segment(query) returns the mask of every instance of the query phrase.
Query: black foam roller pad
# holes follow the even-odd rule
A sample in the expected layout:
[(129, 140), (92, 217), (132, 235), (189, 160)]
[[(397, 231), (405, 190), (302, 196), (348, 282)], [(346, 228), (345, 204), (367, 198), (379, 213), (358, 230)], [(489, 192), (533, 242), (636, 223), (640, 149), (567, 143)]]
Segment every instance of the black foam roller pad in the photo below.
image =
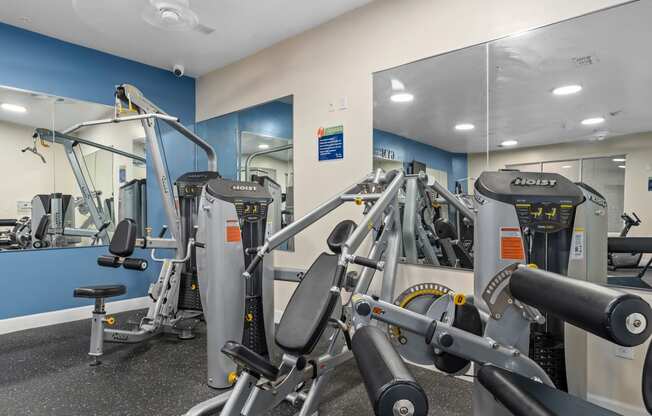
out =
[(649, 304), (638, 296), (622, 292), (611, 288), (545, 271), (520, 266), (511, 276), (510, 291), (515, 298), (527, 304), (607, 340), (623, 346), (637, 346), (646, 341), (652, 331), (652, 311)]
[(414, 416), (426, 416), (428, 412), (428, 404), (427, 397), (421, 386), (417, 384), (400, 356), (396, 351), (388, 338), (383, 331), (376, 327), (368, 326), (359, 329), (355, 332), (352, 342), (352, 350), (376, 416), (391, 416), (395, 415), (394, 409), (400, 407), (412, 407)]
[(147, 269), (148, 265), (148, 263), (146, 260), (138, 258), (126, 258), (123, 263), (123, 267), (127, 269), (143, 271)]
[(98, 265), (102, 266), (103, 267), (109, 267), (116, 268), (120, 266), (119, 258), (114, 256), (111, 256), (106, 255), (98, 257), (97, 261)]

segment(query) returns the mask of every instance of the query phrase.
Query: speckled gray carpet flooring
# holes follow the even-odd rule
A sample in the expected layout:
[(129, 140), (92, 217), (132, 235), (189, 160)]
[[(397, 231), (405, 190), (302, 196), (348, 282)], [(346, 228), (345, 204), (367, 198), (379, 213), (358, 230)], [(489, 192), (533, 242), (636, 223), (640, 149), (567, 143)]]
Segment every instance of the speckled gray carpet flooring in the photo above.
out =
[[(180, 415), (197, 403), (215, 396), (218, 392), (205, 385), (205, 340), (202, 324), (194, 340), (182, 341), (173, 336), (161, 336), (141, 344), (132, 345), (106, 344), (102, 366), (90, 367), (87, 352), (90, 333), (90, 320), (85, 320), (19, 332), (0, 336), (0, 415), (95, 416), (113, 415), (128, 416), (173, 416)], [(336, 369), (322, 400), (320, 416), (373, 415), (355, 363), (351, 363)], [(471, 384), (413, 366), (413, 373), (429, 395), (430, 414), (440, 416), (471, 415)], [(283, 404), (264, 416), (291, 416), (297, 411), (289, 405)], [(118, 315), (119, 322), (138, 319), (136, 313)]]

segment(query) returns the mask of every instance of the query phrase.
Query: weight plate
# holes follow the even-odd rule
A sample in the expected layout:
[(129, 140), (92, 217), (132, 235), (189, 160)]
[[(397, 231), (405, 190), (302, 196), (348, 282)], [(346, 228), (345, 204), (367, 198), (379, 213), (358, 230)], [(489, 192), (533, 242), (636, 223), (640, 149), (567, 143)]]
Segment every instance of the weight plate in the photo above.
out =
[[(395, 346), (402, 357), (412, 362), (424, 365), (432, 365), (434, 354), (431, 347), (426, 344), (423, 336), (389, 324), (388, 329), (389, 336)], [(426, 315), (435, 301), (443, 296), (452, 292), (451, 288), (435, 283), (421, 283), (413, 286), (407, 289), (398, 296), (394, 302), (395, 305), (420, 314)]]

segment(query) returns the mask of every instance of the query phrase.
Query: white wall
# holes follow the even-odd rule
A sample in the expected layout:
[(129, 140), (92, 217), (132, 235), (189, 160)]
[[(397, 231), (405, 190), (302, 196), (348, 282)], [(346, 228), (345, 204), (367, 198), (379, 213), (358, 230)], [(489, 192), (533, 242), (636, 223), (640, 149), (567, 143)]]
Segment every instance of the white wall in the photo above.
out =
[[(495, 151), (490, 153), (490, 163), (487, 168), (485, 153), (469, 154), (468, 161), (468, 171), (470, 177), (477, 177), (485, 170), (497, 170), (508, 165), (546, 161), (610, 156), (626, 154), (626, 160), (624, 198), (624, 211), (628, 212), (635, 211), (643, 221), (639, 227), (632, 228), (631, 235), (652, 235), (652, 215), (648, 215), (649, 209), (652, 204), (652, 192), (648, 192), (648, 178), (652, 176), (652, 132), (644, 133), (610, 138), (603, 141), (599, 141), (558, 144), (519, 149)], [(584, 181), (591, 185), (591, 178), (583, 178)], [(468, 189), (473, 189), (471, 182)]]
[(20, 201), (30, 202), (35, 195), (59, 192), (70, 194), (76, 190), (75, 182), (71, 181), (69, 165), (62, 146), (58, 144), (52, 144), (46, 148), (38, 144), (38, 151), (45, 156), (47, 164), (43, 163), (39, 157), (30, 152), (20, 153), (24, 147), (32, 147), (33, 142), (32, 137), (34, 128), (6, 122), (0, 122), (0, 164), (3, 176), (0, 188), (2, 195), (0, 199), (0, 218), (17, 218), (30, 215), (29, 211), (18, 211), (16, 203)]

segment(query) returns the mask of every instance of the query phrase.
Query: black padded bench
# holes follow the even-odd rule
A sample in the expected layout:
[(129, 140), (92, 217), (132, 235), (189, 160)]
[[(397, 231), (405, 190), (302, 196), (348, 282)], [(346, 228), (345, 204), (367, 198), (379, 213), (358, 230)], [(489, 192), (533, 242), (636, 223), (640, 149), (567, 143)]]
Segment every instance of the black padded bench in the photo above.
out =
[[(339, 290), (343, 280), (338, 267), (338, 258), (345, 241), (357, 226), (353, 221), (347, 220), (339, 223), (333, 230), (326, 241), (333, 254), (322, 252), (305, 274), (293, 294), (283, 314), (275, 335), (275, 342), (283, 351), (298, 356), (310, 355), (319, 341), (331, 318), (339, 319), (339, 316), (333, 316), (339, 309), (337, 304), (342, 301)], [(278, 376), (278, 369), (265, 358), (241, 344), (232, 341), (225, 344), (221, 351), (256, 376), (261, 375), (270, 380), (275, 380)]]

